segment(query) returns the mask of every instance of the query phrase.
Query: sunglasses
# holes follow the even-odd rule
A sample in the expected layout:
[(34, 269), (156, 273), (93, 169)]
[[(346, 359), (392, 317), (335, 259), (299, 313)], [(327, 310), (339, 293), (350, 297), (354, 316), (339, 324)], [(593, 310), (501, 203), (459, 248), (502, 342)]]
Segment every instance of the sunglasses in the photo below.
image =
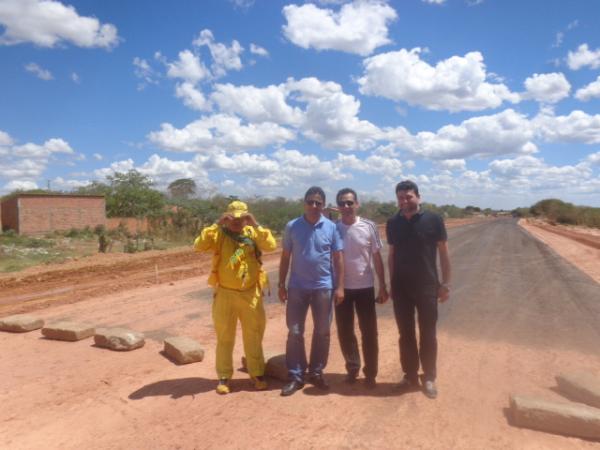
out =
[(338, 201), (337, 204), (340, 207), (350, 207), (354, 206), (355, 202), (353, 201), (348, 200), (346, 201)]
[(319, 201), (315, 200), (305, 200), (305, 203), (310, 206), (318, 207), (322, 207), (323, 205), (323, 203)]

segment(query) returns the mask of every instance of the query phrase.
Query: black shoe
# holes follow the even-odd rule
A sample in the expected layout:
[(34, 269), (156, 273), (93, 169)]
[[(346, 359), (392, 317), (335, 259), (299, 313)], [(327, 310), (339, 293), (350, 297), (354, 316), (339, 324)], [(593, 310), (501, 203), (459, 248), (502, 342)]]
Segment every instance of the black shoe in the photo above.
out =
[(436, 398), (438, 394), (436, 386), (434, 381), (428, 380), (426, 382), (425, 380), (423, 387), (423, 391), (426, 396), (431, 399), (435, 399)]
[(417, 391), (420, 389), (418, 379), (412, 379), (405, 376), (396, 386), (395, 384), (395, 389), (403, 393), (408, 392), (412, 392)]
[(325, 391), (330, 389), (329, 385), (325, 380), (322, 375), (311, 375), (309, 378), (309, 382), (315, 386), (317, 388)]
[(372, 389), (376, 388), (377, 384), (376, 379), (373, 377), (366, 377), (364, 383), (365, 383), (365, 387), (369, 389)]
[(284, 386), (281, 391), (281, 396), (289, 396), (293, 395), (296, 391), (300, 390), (304, 387), (304, 383), (300, 382), (296, 380), (293, 380)]
[(344, 381), (349, 384), (353, 384), (356, 382), (358, 374), (356, 373), (348, 373), (346, 376)]

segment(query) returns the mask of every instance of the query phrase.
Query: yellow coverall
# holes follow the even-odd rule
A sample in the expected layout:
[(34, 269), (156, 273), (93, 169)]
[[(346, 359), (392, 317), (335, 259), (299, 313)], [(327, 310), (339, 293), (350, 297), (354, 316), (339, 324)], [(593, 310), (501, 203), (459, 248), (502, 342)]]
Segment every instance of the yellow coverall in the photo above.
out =
[[(266, 281), (266, 275), (256, 257), (255, 250), (252, 246), (240, 243), (223, 233), (219, 225), (215, 224), (204, 229), (194, 242), (194, 250), (198, 252), (213, 252), (212, 270), (208, 283), (216, 288), (212, 308), (213, 321), (217, 337), (216, 360), (216, 369), (219, 379), (230, 379), (233, 374), (233, 350), (235, 342), (237, 319), (241, 322), (243, 341), (249, 375), (253, 377), (264, 375), (265, 365), (262, 343), (266, 322), (266, 318), (262, 298), (262, 290)], [(260, 251), (273, 251), (276, 247), (276, 242), (270, 230), (260, 227), (245, 226), (241, 233), (253, 240)], [(230, 258), (238, 248), (243, 250), (240, 261), (231, 268)], [(245, 277), (240, 278), (239, 274), (240, 264), (246, 264)]]

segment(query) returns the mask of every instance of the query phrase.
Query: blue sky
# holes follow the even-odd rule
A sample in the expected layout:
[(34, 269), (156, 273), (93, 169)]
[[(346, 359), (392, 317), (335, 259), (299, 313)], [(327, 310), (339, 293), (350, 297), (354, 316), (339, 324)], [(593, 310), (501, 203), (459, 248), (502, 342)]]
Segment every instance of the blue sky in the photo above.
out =
[(284, 2), (275, 0), (127, 1), (0, 0), (0, 194), (37, 187), (69, 190), (114, 173), (135, 169), (151, 177), (160, 190), (177, 178), (194, 178), (202, 195), (218, 192), (228, 195), (300, 197), (309, 185), (321, 185), (330, 197), (341, 187), (354, 187), (364, 199), (394, 200), (394, 185), (405, 178), (417, 181), (425, 201), (507, 209), (554, 197), (582, 205), (600, 205), (600, 2), (581, 0), (441, 0)]

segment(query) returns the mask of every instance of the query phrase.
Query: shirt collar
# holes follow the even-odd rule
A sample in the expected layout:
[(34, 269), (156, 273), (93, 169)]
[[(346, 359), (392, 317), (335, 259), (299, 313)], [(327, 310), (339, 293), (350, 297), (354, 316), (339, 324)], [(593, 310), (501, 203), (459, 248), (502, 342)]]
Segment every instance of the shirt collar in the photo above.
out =
[(306, 215), (302, 214), (302, 219), (306, 224), (311, 226), (316, 227), (323, 223), (325, 219), (325, 217), (321, 214), (318, 221), (314, 224), (312, 224), (306, 220), (305, 216)]

